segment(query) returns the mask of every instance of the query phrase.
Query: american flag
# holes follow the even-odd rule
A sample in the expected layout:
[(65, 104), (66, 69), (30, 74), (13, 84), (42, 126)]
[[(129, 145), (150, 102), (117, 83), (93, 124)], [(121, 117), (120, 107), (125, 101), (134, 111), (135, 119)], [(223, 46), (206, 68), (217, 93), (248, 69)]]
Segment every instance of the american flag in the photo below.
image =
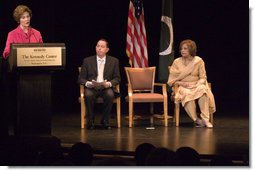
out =
[(148, 56), (147, 49), (146, 32), (144, 20), (144, 15), (143, 4), (142, 0), (130, 0), (128, 16), (128, 22), (126, 43), (126, 52), (129, 59), (130, 66), (136, 68), (141, 68), (148, 67)]

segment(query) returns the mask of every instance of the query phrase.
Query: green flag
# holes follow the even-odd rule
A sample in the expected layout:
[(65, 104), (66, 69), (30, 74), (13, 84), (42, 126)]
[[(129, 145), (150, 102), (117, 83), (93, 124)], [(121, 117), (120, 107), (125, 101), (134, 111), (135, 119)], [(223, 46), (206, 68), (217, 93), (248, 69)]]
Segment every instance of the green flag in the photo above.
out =
[(169, 74), (168, 67), (169, 66), (173, 63), (174, 57), (173, 35), (173, 27), (172, 23), (173, 9), (173, 0), (162, 0), (162, 7), (161, 26), (160, 45), (159, 60), (158, 75), (159, 81), (163, 83), (167, 83), (168, 78)]

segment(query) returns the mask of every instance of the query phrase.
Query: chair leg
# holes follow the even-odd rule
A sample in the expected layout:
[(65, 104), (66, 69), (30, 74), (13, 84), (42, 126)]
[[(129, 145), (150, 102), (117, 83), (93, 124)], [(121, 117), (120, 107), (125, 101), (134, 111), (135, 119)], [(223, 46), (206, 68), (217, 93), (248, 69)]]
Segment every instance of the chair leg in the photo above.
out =
[(173, 122), (176, 123), (176, 117), (175, 106), (174, 109), (173, 116), (174, 114), (173, 118)]
[(178, 128), (179, 124), (179, 118), (180, 108), (179, 103), (175, 103), (174, 113), (175, 117), (175, 124)]
[(116, 102), (117, 108), (117, 127), (120, 128), (121, 126), (121, 104), (120, 97), (117, 98), (117, 104)]
[(164, 107), (164, 124), (166, 128), (168, 125), (168, 105), (167, 101), (163, 103)]
[(129, 127), (132, 127), (133, 123), (133, 103), (129, 101)]
[(213, 125), (214, 119), (213, 118), (213, 114), (210, 114), (210, 121)]
[(84, 98), (82, 98), (80, 99), (81, 109), (81, 128), (83, 129), (85, 127), (86, 123), (86, 109), (85, 105)]
[(154, 115), (153, 117), (154, 111), (154, 103), (150, 103), (150, 125), (154, 125), (154, 117), (153, 119)]
[(150, 113), (151, 115), (154, 114), (154, 103), (150, 103)]

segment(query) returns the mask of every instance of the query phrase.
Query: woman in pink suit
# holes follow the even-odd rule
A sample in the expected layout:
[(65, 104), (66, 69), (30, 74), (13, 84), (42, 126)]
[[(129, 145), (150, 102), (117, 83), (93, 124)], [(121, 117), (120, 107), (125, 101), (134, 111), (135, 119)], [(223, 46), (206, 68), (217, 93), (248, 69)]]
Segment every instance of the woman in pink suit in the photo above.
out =
[(0, 109), (1, 117), (1, 121), (0, 125), (5, 124), (5, 129), (7, 133), (6, 133), (8, 136), (8, 128), (7, 123), (8, 123), (7, 119), (11, 119), (11, 123), (14, 127), (14, 134), (16, 134), (17, 128), (17, 124), (16, 126), (17, 120), (17, 103), (15, 99), (16, 99), (17, 95), (16, 88), (17, 82), (16, 73), (12, 72), (9, 72), (8, 65), (8, 60), (10, 53), (11, 44), (14, 43), (43, 43), (42, 37), (39, 31), (38, 31), (30, 26), (30, 22), (32, 15), (32, 11), (27, 6), (23, 5), (18, 5), (13, 12), (13, 16), (16, 22), (19, 24), (17, 28), (9, 32), (8, 35), (5, 48), (3, 54), (3, 63), (1, 67), (0, 65), (0, 68), (5, 68), (1, 70), (3, 70), (1, 83), (3, 88), (1, 88), (3, 93), (2, 92), (1, 96), (3, 103), (0, 105), (4, 106)]
[(32, 11), (27, 6), (23, 5), (18, 5), (13, 12), (13, 16), (16, 22), (19, 23), (18, 27), (15, 29), (9, 32), (8, 35), (5, 48), (3, 54), (3, 58), (7, 59), (10, 53), (10, 47), (11, 43), (43, 43), (42, 37), (39, 31), (35, 29), (30, 26), (30, 22), (32, 15)]

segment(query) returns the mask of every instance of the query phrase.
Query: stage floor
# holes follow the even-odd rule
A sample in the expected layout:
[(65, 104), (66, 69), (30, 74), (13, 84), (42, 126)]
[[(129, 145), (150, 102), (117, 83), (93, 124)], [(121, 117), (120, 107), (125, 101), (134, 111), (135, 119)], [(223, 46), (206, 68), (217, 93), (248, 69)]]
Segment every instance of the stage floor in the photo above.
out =
[[(180, 127), (175, 127), (172, 119), (169, 119), (169, 127), (164, 127), (161, 120), (155, 120), (154, 129), (146, 129), (150, 127), (149, 119), (143, 119), (135, 121), (135, 124), (133, 128), (128, 128), (128, 121), (125, 117), (126, 115), (122, 116), (121, 128), (116, 128), (116, 122), (113, 117), (110, 121), (112, 126), (112, 130), (105, 130), (98, 127), (94, 130), (80, 129), (80, 113), (69, 113), (65, 114), (54, 114), (52, 120), (52, 135), (58, 137), (61, 141), (63, 147), (69, 147), (77, 142), (82, 142), (89, 143), (96, 151), (109, 151), (134, 152), (137, 146), (142, 143), (150, 143), (158, 147), (165, 147), (174, 150), (180, 147), (185, 146), (193, 147), (195, 149), (202, 155), (228, 155), (243, 156), (249, 158), (249, 120), (248, 116), (234, 115), (223, 115), (218, 113), (214, 115), (214, 129), (202, 128), (195, 128), (192, 122), (186, 114), (180, 114)], [(99, 123), (100, 116), (97, 113), (96, 118), (96, 124)]]

